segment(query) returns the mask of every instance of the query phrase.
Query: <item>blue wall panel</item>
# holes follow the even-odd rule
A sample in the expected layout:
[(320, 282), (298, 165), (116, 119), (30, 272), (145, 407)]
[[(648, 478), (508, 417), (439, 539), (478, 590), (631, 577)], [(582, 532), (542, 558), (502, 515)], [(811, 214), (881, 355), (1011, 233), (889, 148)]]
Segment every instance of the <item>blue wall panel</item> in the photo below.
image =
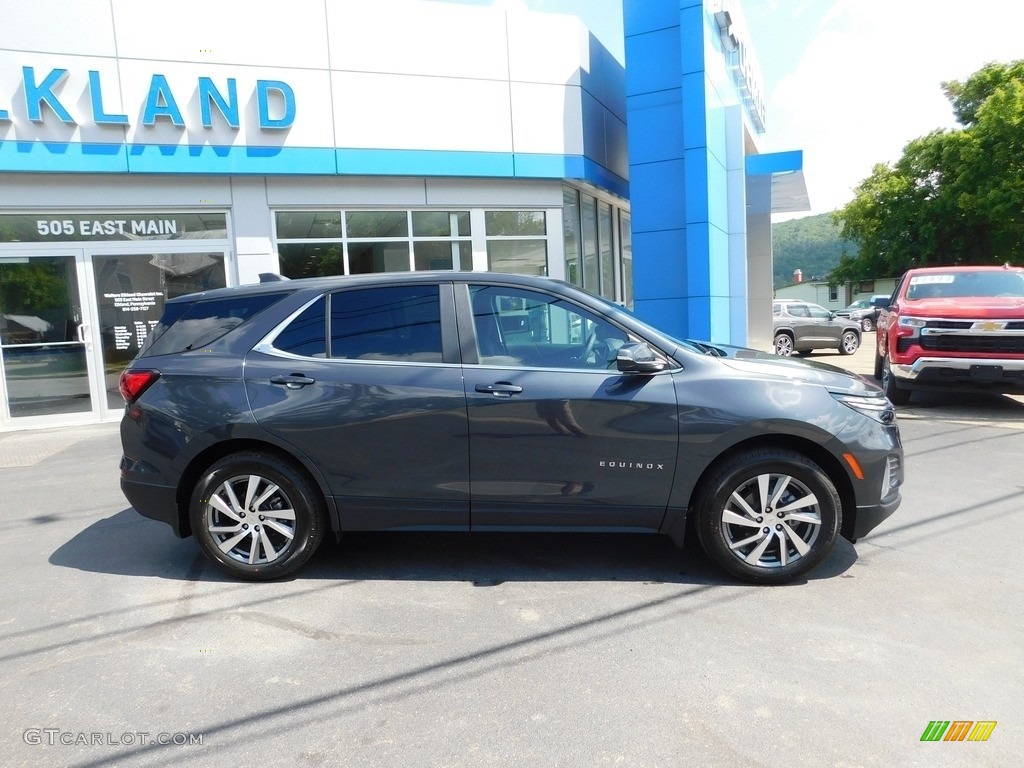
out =
[(631, 97), (628, 101), (630, 116), (628, 128), (628, 138), (629, 158), (631, 165), (640, 165), (667, 159), (678, 159), (683, 157), (683, 132), (672, 128), (682, 123), (681, 89), (674, 89)]
[(687, 149), (684, 156), (685, 160), (685, 184), (687, 190), (692, 190), (693, 194), (686, 194), (685, 223), (689, 225), (697, 222), (704, 223), (708, 222), (708, 195), (702, 191), (708, 189), (708, 154), (706, 148), (700, 148)]
[(649, 286), (645, 299), (659, 299), (676, 297), (687, 294), (689, 290), (685, 268), (687, 247), (687, 232), (681, 228), (667, 231), (640, 233), (634, 231), (633, 236), (634, 253), (638, 248), (645, 254), (644, 258), (638, 260), (634, 258), (633, 273), (635, 282), (640, 281)]
[(685, 225), (685, 203), (686, 197), (685, 184), (684, 161), (680, 159), (635, 166), (631, 169), (630, 187), (649, 190), (639, 206), (635, 197), (631, 200), (632, 232), (639, 232), (676, 229), (682, 229)]
[[(626, 71), (627, 95), (679, 88), (680, 73), (680, 39), (678, 25), (626, 39), (626, 55), (629, 65)], [(640, 88), (630, 88), (630, 84), (641, 84)]]

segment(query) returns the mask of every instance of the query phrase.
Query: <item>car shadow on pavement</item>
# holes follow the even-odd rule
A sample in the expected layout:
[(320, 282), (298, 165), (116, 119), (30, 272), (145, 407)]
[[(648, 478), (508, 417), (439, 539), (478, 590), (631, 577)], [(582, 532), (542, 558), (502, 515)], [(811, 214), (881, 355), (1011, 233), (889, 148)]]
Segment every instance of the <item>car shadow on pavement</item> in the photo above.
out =
[(908, 404), (897, 408), (899, 416), (923, 416), (947, 419), (977, 419), (1004, 422), (1024, 422), (1024, 397), (979, 392), (932, 390), (915, 390)]
[[(511, 582), (607, 581), (720, 585), (739, 584), (710, 563), (693, 535), (688, 537), (681, 552), (666, 536), (607, 533), (525, 533), (363, 532), (346, 534), (338, 544), (328, 538), (304, 569), (287, 581), (321, 579), (399, 581), (463, 581), (483, 588)], [(186, 581), (240, 583), (220, 572), (200, 554), (194, 539), (179, 540), (162, 524), (142, 518), (131, 507), (87, 527), (55, 550), (48, 560), (52, 565), (91, 572)], [(844, 573), (858, 560), (855, 548), (841, 537), (831, 555), (815, 570), (792, 584), (836, 577)]]

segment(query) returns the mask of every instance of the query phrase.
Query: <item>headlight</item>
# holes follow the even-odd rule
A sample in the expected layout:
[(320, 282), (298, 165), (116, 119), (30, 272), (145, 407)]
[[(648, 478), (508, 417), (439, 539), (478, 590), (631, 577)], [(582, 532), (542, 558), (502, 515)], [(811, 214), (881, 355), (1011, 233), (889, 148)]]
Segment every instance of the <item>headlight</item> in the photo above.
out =
[(873, 420), (886, 425), (896, 423), (896, 413), (890, 401), (883, 396), (858, 395), (832, 392), (832, 396), (839, 402)]
[(899, 316), (899, 324), (901, 327), (918, 328), (922, 328), (926, 326), (926, 320), (920, 318), (909, 316)]

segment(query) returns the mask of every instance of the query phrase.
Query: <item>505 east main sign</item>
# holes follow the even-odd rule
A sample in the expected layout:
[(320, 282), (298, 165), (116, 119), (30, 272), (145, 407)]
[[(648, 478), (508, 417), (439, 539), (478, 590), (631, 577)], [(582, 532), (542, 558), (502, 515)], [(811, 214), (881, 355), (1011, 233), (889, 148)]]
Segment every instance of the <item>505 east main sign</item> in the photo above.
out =
[[(166, 76), (155, 72), (150, 78), (149, 87), (139, 109), (141, 126), (156, 126), (159, 120), (183, 129), (187, 126), (180, 103), (188, 104), (194, 95), (199, 107), (199, 118), (203, 128), (214, 128), (215, 122), (237, 130), (240, 126), (240, 107), (237, 79), (228, 77), (218, 84), (211, 77), (199, 76), (193, 89), (186, 93), (174, 93)], [(69, 70), (55, 67), (45, 74), (31, 66), (23, 66), (20, 81), (23, 98), (9, 105), (0, 104), (0, 124), (14, 122), (13, 115), (23, 109), (19, 115), (36, 124), (43, 124), (54, 117), (66, 125), (79, 125), (83, 121), (74, 117), (67, 107), (79, 100), (72, 94), (64, 94), (69, 76)], [(289, 129), (295, 121), (296, 101), (293, 89), (284, 81), (257, 79), (252, 87), (255, 94), (259, 129), (271, 131)], [(89, 70), (87, 87), (91, 121), (97, 125), (130, 126), (129, 114), (108, 110), (104, 98), (104, 83), (99, 70)], [(107, 93), (117, 92), (116, 84), (112, 84)]]

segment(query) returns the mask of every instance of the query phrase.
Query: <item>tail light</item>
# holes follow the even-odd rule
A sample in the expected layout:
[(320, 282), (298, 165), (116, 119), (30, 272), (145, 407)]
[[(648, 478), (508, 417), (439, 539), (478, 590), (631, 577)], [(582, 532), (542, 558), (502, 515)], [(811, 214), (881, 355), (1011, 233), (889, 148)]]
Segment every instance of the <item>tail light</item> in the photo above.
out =
[(120, 394), (128, 404), (134, 403), (160, 376), (159, 371), (142, 369), (138, 370), (127, 369), (120, 375), (119, 386)]

